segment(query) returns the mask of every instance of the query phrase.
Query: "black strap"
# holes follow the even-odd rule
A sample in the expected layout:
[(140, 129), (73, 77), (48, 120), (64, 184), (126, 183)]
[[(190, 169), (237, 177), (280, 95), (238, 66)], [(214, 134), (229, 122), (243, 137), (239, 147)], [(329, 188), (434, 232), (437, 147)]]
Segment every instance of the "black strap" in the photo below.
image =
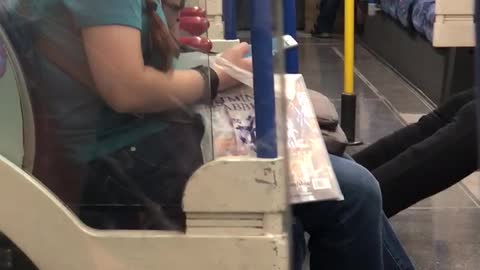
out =
[(205, 66), (197, 66), (192, 69), (198, 71), (204, 80), (204, 93), (205, 95), (204, 100), (206, 101), (213, 100), (218, 96), (219, 79), (218, 75), (215, 70), (209, 67)]

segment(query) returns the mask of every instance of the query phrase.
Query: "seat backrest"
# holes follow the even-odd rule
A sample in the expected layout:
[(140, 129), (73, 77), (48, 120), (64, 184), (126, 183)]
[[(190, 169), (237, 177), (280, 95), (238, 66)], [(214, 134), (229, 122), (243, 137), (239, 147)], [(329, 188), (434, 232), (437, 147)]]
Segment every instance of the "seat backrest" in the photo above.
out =
[(27, 171), (31, 172), (33, 168), (35, 149), (35, 131), (32, 106), (25, 79), (19, 62), (12, 45), (4, 28), (0, 24), (0, 154)]
[(45, 104), (39, 96), (35, 97), (34, 92), (38, 93), (42, 91), (41, 75), (35, 67), (37, 62), (37, 54), (33, 47), (33, 31), (32, 27), (38, 19), (33, 17), (26, 11), (29, 7), (21, 5), (33, 1), (9, 0), (12, 5), (4, 5), (4, 0), (0, 0), (0, 45), (5, 49), (5, 59), (6, 72), (0, 80), (0, 155), (5, 157), (36, 177), (56, 195), (71, 207), (80, 201), (82, 179), (74, 166), (67, 162), (62, 156), (63, 146), (53, 138), (52, 128), (55, 124), (48, 116)]

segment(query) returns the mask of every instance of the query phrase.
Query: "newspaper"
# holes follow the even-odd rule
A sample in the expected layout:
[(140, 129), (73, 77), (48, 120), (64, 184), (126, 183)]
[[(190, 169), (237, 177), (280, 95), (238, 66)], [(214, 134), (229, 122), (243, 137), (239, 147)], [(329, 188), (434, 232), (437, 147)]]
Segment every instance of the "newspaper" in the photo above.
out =
[[(286, 96), (287, 100), (287, 146), (289, 153), (289, 168), (290, 182), (289, 186), (290, 202), (294, 204), (328, 200), (342, 200), (343, 198), (330, 162), (329, 157), (303, 78), (299, 73), (294, 75), (284, 75), (287, 82)], [(256, 156), (255, 144), (256, 136), (254, 98), (252, 88), (246, 84), (219, 94), (213, 103), (211, 109), (212, 126), (210, 131), (213, 142), (213, 158), (218, 158), (224, 156)]]

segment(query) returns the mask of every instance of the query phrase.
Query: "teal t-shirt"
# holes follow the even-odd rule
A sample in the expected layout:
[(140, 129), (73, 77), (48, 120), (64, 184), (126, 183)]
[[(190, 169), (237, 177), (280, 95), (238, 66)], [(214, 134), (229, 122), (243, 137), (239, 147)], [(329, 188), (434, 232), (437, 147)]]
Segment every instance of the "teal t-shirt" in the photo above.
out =
[[(45, 114), (55, 125), (51, 127), (54, 131), (64, 147), (67, 155), (76, 160), (87, 162), (99, 156), (104, 155), (133, 144), (150, 135), (159, 132), (168, 124), (153, 117), (142, 119), (129, 114), (119, 114), (110, 109), (101, 98), (96, 95), (94, 90), (83, 85), (72, 78), (40, 55), (35, 66), (35, 70), (43, 82), (43, 87), (35, 90), (35, 94), (45, 106)], [(79, 33), (81, 28), (105, 25), (121, 25), (138, 29), (142, 34), (142, 46), (145, 58), (149, 55), (155, 55), (155, 51), (151, 54), (146, 54), (148, 48), (147, 43), (149, 20), (145, 10), (145, 4), (143, 0), (30, 0), (32, 14), (37, 21), (34, 27), (34, 35), (42, 34), (54, 40), (64, 48), (68, 50), (68, 55), (85, 61), (85, 57)], [(165, 21), (165, 16), (159, 3), (157, 11), (158, 15)], [(65, 25), (73, 20), (74, 30)], [(155, 63), (155, 59), (145, 59), (145, 63)]]

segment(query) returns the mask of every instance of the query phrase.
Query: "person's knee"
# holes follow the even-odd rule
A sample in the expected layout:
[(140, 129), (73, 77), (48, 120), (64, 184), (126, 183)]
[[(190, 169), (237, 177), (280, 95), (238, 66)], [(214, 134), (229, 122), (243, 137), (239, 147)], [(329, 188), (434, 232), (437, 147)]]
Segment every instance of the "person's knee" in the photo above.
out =
[(380, 216), (382, 207), (382, 198), (380, 188), (378, 183), (374, 177), (367, 169), (352, 161), (336, 157), (332, 157), (332, 164), (340, 186), (345, 198), (342, 208), (349, 213), (343, 217), (346, 218), (350, 218), (359, 216), (366, 218), (376, 218)]
[(343, 233), (355, 234), (369, 226), (373, 226), (380, 221), (382, 210), (382, 199), (380, 189), (378, 183), (368, 170), (353, 161), (335, 156), (331, 156), (331, 163), (342, 192), (345, 198), (343, 201), (329, 201), (295, 205), (294, 210), (295, 214), (303, 224), (306, 231), (310, 233), (315, 233), (320, 231), (339, 230)]

